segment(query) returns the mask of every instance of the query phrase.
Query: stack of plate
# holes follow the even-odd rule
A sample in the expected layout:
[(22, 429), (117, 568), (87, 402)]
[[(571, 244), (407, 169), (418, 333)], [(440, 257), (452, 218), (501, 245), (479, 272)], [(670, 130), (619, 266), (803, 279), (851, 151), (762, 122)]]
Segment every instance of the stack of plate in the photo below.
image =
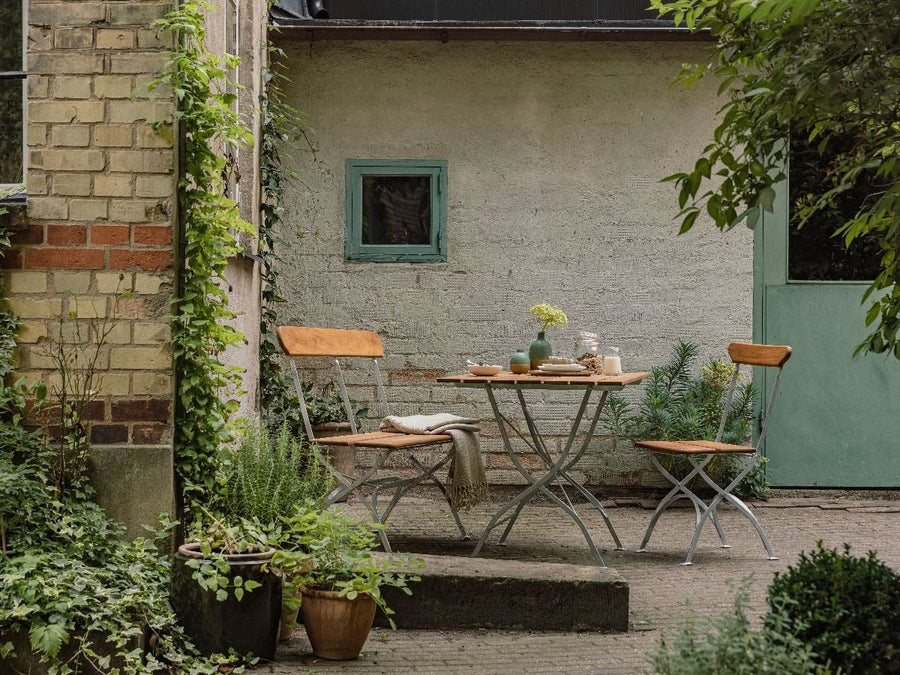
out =
[(586, 367), (580, 364), (574, 363), (546, 363), (538, 366), (538, 370), (547, 373), (572, 374), (581, 372), (587, 369)]

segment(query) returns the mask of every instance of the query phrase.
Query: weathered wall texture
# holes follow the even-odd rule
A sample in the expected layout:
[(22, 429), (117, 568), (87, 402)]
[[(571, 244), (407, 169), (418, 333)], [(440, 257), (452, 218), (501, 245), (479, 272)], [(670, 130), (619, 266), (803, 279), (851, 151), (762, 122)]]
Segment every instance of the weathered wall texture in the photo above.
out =
[[(444, 372), (460, 371), (467, 356), (504, 364), (515, 348), (526, 348), (539, 328), (527, 311), (532, 303), (547, 302), (562, 307), (571, 320), (568, 329), (551, 329), (547, 336), (559, 354), (571, 355), (576, 329), (599, 331), (606, 346), (620, 346), (626, 370), (646, 370), (664, 361), (675, 339), (699, 341), (706, 356), (721, 356), (730, 339), (751, 337), (752, 237), (746, 230), (723, 235), (701, 222), (698, 231), (676, 238), (672, 219), (677, 207), (673, 189), (658, 179), (686, 167), (709, 139), (717, 103), (709, 86), (686, 92), (669, 86), (681, 63), (702, 58), (703, 45), (667, 43), (320, 42), (289, 45), (290, 103), (307, 112), (317, 152), (291, 149), (302, 179), (291, 195), (287, 221), (309, 233), (301, 239), (289, 232), (282, 271), (289, 305), (282, 312), (283, 321), (335, 327), (363, 327), (379, 331), (390, 355), (386, 361), (398, 413), (448, 410), (492, 420), (483, 392), (457, 389), (433, 381)], [(448, 262), (444, 264), (355, 264), (344, 260), (344, 161), (348, 158), (435, 158), (449, 161)], [(597, 438), (582, 466), (590, 482), (606, 486), (654, 484), (650, 466), (628, 451)], [(571, 398), (545, 395), (537, 406), (538, 422), (547, 432), (566, 431)], [(515, 478), (500, 450), (494, 423), (484, 422), (492, 479), (500, 483)]]
[[(95, 381), (97, 400), (89, 409), (96, 473), (104, 503), (112, 514), (132, 526), (153, 521), (160, 511), (172, 508), (172, 450), (173, 378), (168, 318), (174, 283), (173, 248), (175, 151), (171, 131), (154, 132), (150, 124), (171, 115), (173, 105), (170, 92), (147, 93), (147, 84), (163, 69), (166, 48), (149, 24), (172, 8), (172, 1), (29, 2), (27, 171), (28, 206), (13, 250), (2, 261), (10, 306), (23, 320), (20, 369), (27, 375), (44, 377), (53, 389), (60, 384), (47, 350), (62, 317), (71, 317), (66, 332), (93, 320), (111, 328), (97, 362), (103, 376)], [(131, 492), (152, 484), (154, 498), (130, 501)], [(111, 468), (125, 465), (151, 469), (126, 472)]]

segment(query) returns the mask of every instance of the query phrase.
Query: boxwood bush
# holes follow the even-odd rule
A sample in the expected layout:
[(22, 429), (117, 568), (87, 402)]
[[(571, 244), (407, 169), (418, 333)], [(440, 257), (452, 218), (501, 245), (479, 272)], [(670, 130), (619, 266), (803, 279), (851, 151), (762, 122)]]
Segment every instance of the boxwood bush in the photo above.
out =
[[(818, 662), (845, 673), (877, 674), (900, 673), (900, 576), (877, 559), (874, 551), (863, 557), (851, 556), (849, 545), (845, 544), (843, 553), (825, 548), (820, 540), (815, 551), (801, 554), (797, 564), (776, 575), (768, 590), (768, 601), (773, 613), (783, 614), (787, 620), (783, 627), (810, 647), (816, 653)], [(771, 613), (766, 622), (771, 624)]]

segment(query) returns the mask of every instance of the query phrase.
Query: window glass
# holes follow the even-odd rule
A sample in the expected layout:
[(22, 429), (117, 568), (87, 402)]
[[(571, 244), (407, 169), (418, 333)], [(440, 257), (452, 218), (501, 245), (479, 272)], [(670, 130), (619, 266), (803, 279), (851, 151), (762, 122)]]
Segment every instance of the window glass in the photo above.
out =
[(0, 184), (9, 183), (21, 183), (23, 179), (22, 165), (23, 153), (23, 79), (0, 79)]
[(0, 72), (7, 71), (21, 71), (23, 67), (22, 5), (19, 0), (1, 0), (0, 5)]
[(431, 239), (431, 176), (364, 176), (362, 181), (363, 189), (363, 203), (362, 242), (366, 244), (379, 245), (402, 244), (428, 244)]
[[(832, 236), (836, 229), (853, 217), (866, 196), (882, 189), (878, 187), (873, 173), (862, 177), (854, 189), (839, 196), (832, 207), (820, 211), (800, 228), (794, 206), (813, 190), (821, 190), (826, 179), (823, 168), (825, 162), (816, 147), (811, 147), (806, 140), (806, 135), (801, 133), (791, 139), (789, 188), (792, 213), (789, 230), (788, 253), (789, 279), (807, 281), (835, 281), (872, 280), (878, 275), (881, 254), (876, 237), (869, 236), (857, 239), (847, 248), (842, 237)], [(840, 150), (834, 144), (831, 151)]]

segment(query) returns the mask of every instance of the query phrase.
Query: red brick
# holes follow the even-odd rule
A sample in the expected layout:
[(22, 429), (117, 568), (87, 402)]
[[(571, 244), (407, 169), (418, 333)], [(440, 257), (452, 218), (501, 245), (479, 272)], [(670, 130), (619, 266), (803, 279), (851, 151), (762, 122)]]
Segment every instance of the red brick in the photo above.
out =
[(25, 227), (16, 231), (11, 235), (10, 240), (11, 245), (27, 245), (42, 244), (44, 236), (44, 229), (43, 225), (35, 224), (30, 224)]
[(0, 252), (0, 269), (21, 269), (22, 265), (22, 258), (21, 251), (17, 249), (12, 249)]
[(91, 428), (91, 442), (95, 444), (106, 444), (125, 443), (128, 439), (128, 429), (126, 425), (97, 424)]
[(127, 243), (129, 240), (129, 227), (118, 225), (92, 225), (90, 233), (91, 239), (91, 243), (95, 245), (113, 245)]
[(104, 251), (100, 249), (77, 249), (38, 248), (25, 250), (25, 267), (31, 269), (37, 268), (56, 269), (102, 269), (104, 265)]
[(167, 268), (172, 265), (172, 251), (145, 251), (141, 250), (137, 251), (124, 249), (112, 249), (109, 254), (109, 269), (125, 269), (136, 266), (149, 270), (154, 270)]
[(132, 431), (132, 443), (137, 444), (159, 444), (166, 436), (170, 428), (168, 424), (134, 424)]
[(134, 243), (138, 244), (154, 246), (167, 246), (171, 244), (172, 238), (171, 228), (168, 226), (136, 226), (134, 233)]
[(74, 225), (65, 224), (61, 225), (47, 225), (47, 243), (51, 245), (82, 245), (86, 243), (87, 239), (87, 234), (86, 227), (82, 225)]
[(171, 402), (167, 399), (151, 399), (145, 400), (116, 401), (111, 404), (112, 419), (118, 421), (142, 420), (151, 421), (169, 421)]

